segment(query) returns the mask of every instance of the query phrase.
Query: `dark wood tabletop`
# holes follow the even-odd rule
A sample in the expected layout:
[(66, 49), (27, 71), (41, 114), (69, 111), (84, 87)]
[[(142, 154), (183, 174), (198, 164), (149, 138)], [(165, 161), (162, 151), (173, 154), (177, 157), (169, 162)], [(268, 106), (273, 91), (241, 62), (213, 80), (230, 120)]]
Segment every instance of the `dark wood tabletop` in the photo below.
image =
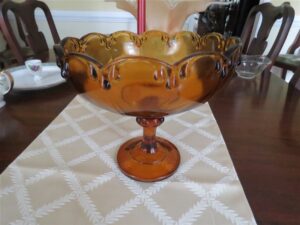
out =
[[(220, 128), (248, 200), (259, 225), (300, 225), (300, 106), (299, 102), (300, 92), (289, 86), (281, 79), (271, 74), (265, 74), (253, 80), (246, 80), (236, 77), (231, 80), (228, 85), (212, 98), (209, 103)], [(17, 93), (12, 93), (5, 97), (7, 104), (4, 108), (0, 109), (0, 168), (1, 172), (15, 159), (64, 108), (76, 94), (71, 84), (65, 83), (57, 87), (41, 91)]]
[(39, 135), (45, 128), (64, 108), (73, 98), (77, 94), (70, 83), (66, 82), (56, 87), (44, 90), (28, 92), (13, 92), (6, 96), (5, 95), (6, 106), (0, 109), (0, 173)]
[(300, 225), (300, 103), (299, 105), (300, 92), (287, 84), (275, 75), (265, 74), (254, 80), (246, 80), (236, 77), (229, 84), (210, 101), (210, 105), (217, 121), (225, 141), (243, 187), (258, 224), (267, 225)]

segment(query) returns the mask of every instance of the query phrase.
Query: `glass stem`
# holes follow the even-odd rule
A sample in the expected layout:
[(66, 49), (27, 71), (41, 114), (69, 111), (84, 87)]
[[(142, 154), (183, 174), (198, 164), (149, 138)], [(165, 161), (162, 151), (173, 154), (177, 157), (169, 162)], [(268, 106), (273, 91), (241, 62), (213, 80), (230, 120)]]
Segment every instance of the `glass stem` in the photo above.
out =
[(164, 122), (164, 118), (163, 117), (159, 118), (147, 118), (137, 117), (136, 122), (143, 127), (143, 140), (141, 145), (142, 149), (148, 153), (153, 154), (156, 152), (157, 145), (156, 144), (156, 128)]

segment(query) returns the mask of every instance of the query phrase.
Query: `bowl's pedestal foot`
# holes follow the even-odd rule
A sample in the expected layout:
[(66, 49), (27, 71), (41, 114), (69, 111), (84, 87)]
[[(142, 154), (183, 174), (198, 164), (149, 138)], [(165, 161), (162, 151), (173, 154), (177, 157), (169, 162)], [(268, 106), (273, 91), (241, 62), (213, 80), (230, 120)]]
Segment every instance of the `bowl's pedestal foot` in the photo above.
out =
[(158, 181), (166, 178), (173, 174), (176, 170), (179, 165), (180, 159), (180, 155), (175, 145), (165, 139), (155, 136), (156, 131), (156, 127), (160, 125), (163, 121), (163, 118), (151, 119), (137, 118), (137, 122), (144, 127), (144, 136), (131, 139), (124, 143), (120, 148), (118, 152), (117, 159), (120, 168), (124, 174), (136, 180), (141, 181), (149, 182)]

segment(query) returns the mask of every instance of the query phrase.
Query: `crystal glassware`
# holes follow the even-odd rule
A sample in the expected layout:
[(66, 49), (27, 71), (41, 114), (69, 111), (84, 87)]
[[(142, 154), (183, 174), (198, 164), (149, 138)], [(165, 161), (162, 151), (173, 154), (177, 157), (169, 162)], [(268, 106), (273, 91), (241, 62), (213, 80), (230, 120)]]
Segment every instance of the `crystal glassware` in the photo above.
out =
[(13, 78), (10, 72), (4, 70), (0, 72), (0, 108), (1, 108), (5, 105), (4, 96), (4, 95), (8, 93), (12, 90), (14, 82)]
[(240, 64), (236, 67), (236, 72), (240, 78), (251, 79), (255, 78), (255, 76), (261, 73), (271, 64), (271, 60), (266, 56), (258, 55), (242, 55), (240, 60)]
[(30, 59), (25, 61), (25, 65), (30, 74), (32, 74), (34, 76), (34, 80), (39, 80), (43, 77), (41, 77), (42, 73), (42, 61), (38, 59)]
[(58, 64), (62, 69), (62, 76), (71, 80), (77, 90), (82, 93), (84, 92), (87, 99), (99, 106), (113, 112), (136, 117), (137, 123), (143, 127), (143, 136), (134, 138), (121, 145), (117, 155), (117, 161), (122, 172), (131, 178), (141, 181), (156, 181), (166, 178), (174, 173), (180, 162), (180, 155), (174, 144), (163, 138), (156, 136), (156, 128), (163, 123), (165, 116), (185, 111), (209, 100), (215, 93), (234, 73), (235, 66), (240, 56), (241, 48), (241, 42), (239, 38), (231, 37), (226, 38), (219, 34), (213, 33), (201, 37), (195, 33), (184, 31), (172, 35), (159, 31), (148, 31), (140, 35), (124, 31), (120, 31), (107, 36), (102, 34), (96, 33), (87, 34), (80, 39), (70, 37), (63, 39), (61, 43), (54, 47)]

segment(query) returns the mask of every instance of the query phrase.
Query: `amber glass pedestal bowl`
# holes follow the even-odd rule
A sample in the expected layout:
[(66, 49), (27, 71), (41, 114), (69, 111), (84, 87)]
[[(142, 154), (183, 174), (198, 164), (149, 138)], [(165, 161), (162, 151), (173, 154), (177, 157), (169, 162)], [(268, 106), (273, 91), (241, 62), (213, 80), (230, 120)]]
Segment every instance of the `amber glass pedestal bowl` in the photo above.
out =
[(62, 69), (62, 76), (71, 80), (77, 90), (84, 93), (89, 100), (103, 108), (117, 113), (136, 117), (137, 122), (144, 128), (143, 136), (134, 138), (124, 143), (118, 151), (117, 159), (119, 166), (123, 173), (132, 178), (141, 181), (156, 181), (166, 178), (174, 173), (180, 162), (180, 155), (176, 147), (169, 141), (160, 137), (156, 137), (156, 128), (163, 123), (165, 116), (185, 111), (207, 101), (234, 73), (234, 68), (239, 58), (241, 46), (240, 40), (234, 37), (226, 38), (219, 34), (214, 33), (201, 37), (194, 33), (188, 32), (180, 32), (171, 36), (166, 33), (158, 31), (149, 31), (139, 35), (129, 32), (117, 32), (108, 36), (96, 33), (86, 35), (80, 39), (72, 38), (65, 38), (60, 45), (55, 46), (58, 64)]

